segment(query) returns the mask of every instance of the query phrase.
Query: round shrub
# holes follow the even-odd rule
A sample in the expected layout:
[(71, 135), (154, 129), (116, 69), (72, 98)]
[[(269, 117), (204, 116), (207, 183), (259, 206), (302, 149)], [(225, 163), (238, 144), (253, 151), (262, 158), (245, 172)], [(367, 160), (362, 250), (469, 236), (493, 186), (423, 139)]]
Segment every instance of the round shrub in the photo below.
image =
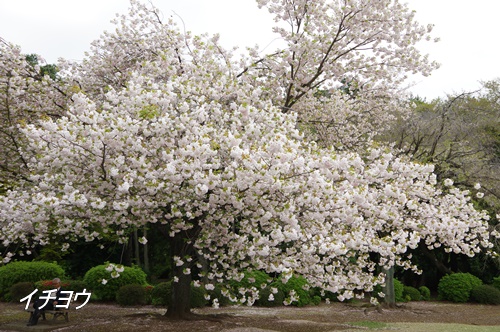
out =
[(421, 299), (425, 301), (429, 301), (430, 299), (431, 293), (429, 288), (425, 286), (422, 286), (418, 289), (421, 295)]
[(104, 264), (91, 268), (85, 275), (83, 280), (88, 289), (97, 299), (107, 301), (113, 300), (116, 298), (116, 294), (120, 287), (132, 284), (147, 285), (146, 277), (146, 273), (138, 267), (120, 267), (124, 270), (120, 272), (118, 277), (116, 277), (116, 269), (110, 268), (108, 264)]
[(34, 284), (31, 282), (21, 282), (13, 285), (12, 285), (8, 294), (7, 299), (12, 302), (19, 302), (20, 300), (28, 295), (35, 290)]
[(125, 285), (120, 287), (116, 294), (116, 299), (119, 304), (124, 306), (133, 305), (142, 305), (146, 304), (146, 291), (144, 285), (134, 284)]
[(51, 263), (39, 261), (33, 262), (20, 261), (9, 263), (4, 266), (0, 267), (0, 296), (2, 296), (9, 292), (11, 286), (19, 282), (35, 282), (41, 280), (57, 278), (64, 278), (65, 273), (62, 267), (54, 263)]
[(421, 299), (421, 294), (419, 290), (413, 287), (409, 286), (404, 286), (403, 289), (403, 295), (405, 298), (409, 298), (410, 301), (420, 301)]
[(469, 273), (455, 273), (443, 277), (439, 282), (438, 287), (438, 295), (440, 300), (446, 300), (454, 302), (463, 303), (469, 301), (470, 294), (472, 289), (477, 286), (482, 285), (482, 280)]
[[(171, 302), (171, 293), (172, 281), (158, 283), (154, 288), (151, 293), (151, 301), (153, 305), (160, 306), (168, 306)], [(192, 308), (202, 307), (207, 305), (207, 301), (204, 296), (205, 296), (205, 291), (200, 287), (195, 287), (191, 284), (191, 293), (190, 304)]]
[(500, 290), (495, 287), (491, 285), (480, 285), (475, 287), (471, 290), (470, 299), (475, 302), (483, 304), (500, 305)]
[(151, 292), (151, 300), (153, 305), (160, 306), (166, 306), (170, 303), (171, 297), (171, 281), (167, 282), (163, 282), (156, 285)]

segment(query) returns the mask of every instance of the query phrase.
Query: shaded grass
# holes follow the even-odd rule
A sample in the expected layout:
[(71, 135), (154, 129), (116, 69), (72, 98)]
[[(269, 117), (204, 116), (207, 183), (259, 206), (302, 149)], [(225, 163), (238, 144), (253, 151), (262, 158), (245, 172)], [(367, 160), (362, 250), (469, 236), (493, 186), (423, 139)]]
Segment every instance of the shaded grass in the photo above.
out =
[(9, 323), (19, 321), (28, 321), (30, 315), (29, 313), (24, 311), (14, 310), (13, 310), (8, 309), (0, 313), (0, 324)]

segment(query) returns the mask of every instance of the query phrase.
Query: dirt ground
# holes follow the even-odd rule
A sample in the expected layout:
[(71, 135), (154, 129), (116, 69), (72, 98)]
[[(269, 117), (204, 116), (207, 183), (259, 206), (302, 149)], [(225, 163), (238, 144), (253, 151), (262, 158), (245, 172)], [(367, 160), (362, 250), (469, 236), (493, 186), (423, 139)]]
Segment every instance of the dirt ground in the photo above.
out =
[[(419, 327), (415, 331), (434, 331), (432, 323), (467, 324), (461, 331), (500, 331), (500, 306), (493, 306), (469, 304), (457, 304), (441, 302), (411, 302), (394, 309), (371, 310), (356, 304), (331, 303), (300, 308), (292, 307), (261, 308), (257, 307), (222, 307), (218, 309), (209, 308), (195, 309), (195, 313), (203, 315), (201, 319), (193, 321), (169, 321), (162, 316), (166, 309), (151, 306), (131, 307), (123, 307), (112, 304), (90, 303), (80, 310), (71, 310), (68, 323), (61, 318), (55, 321), (50, 320), (51, 316), (47, 315), (48, 321), (40, 320), (37, 326), (25, 327), (29, 314), (23, 311), (25, 304), (0, 303), (0, 331), (56, 331), (60, 332), (79, 331), (152, 331), (203, 332), (207, 331), (226, 332), (315, 332), (348, 330), (353, 331), (372, 329), (406, 331), (400, 323), (429, 323)], [(438, 331), (458, 331), (456, 325), (438, 325), (443, 327)]]

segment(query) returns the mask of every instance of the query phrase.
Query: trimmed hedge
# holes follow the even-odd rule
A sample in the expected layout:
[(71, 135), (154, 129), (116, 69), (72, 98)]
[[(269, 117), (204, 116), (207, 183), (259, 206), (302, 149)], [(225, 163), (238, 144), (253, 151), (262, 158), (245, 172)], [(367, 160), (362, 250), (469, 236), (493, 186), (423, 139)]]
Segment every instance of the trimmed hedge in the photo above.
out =
[(403, 289), (403, 296), (410, 301), (420, 301), (422, 297), (420, 291), (417, 289), (413, 287), (409, 286), (404, 286)]
[(438, 287), (438, 296), (440, 300), (446, 300), (454, 302), (463, 303), (469, 300), (472, 289), (478, 286), (482, 285), (482, 281), (477, 277), (469, 273), (455, 273), (443, 277), (439, 282)]
[(7, 300), (11, 302), (18, 302), (23, 298), (27, 296), (32, 292), (35, 290), (34, 284), (31, 282), (21, 282), (13, 285), (11, 287), (7, 296), (6, 297)]
[(143, 285), (135, 284), (124, 285), (124, 286), (120, 287), (116, 294), (116, 299), (118, 304), (126, 306), (131, 305), (143, 305), (147, 303), (146, 296), (146, 290)]
[(39, 261), (32, 262), (22, 261), (9, 263), (4, 266), (0, 267), (0, 296), (5, 296), (9, 291), (12, 285), (21, 282), (31, 282), (33, 283), (42, 280), (58, 278), (63, 279), (65, 274), (65, 272), (63, 268), (57, 264)]
[(431, 296), (431, 293), (429, 288), (425, 286), (422, 286), (418, 289), (421, 295), (422, 300), (427, 301), (429, 301)]
[(475, 302), (483, 304), (500, 305), (500, 290), (495, 287), (491, 285), (480, 285), (475, 287), (471, 290), (470, 299)]
[(116, 295), (121, 286), (133, 284), (147, 285), (146, 274), (140, 267), (123, 267), (123, 271), (119, 273), (119, 277), (113, 278), (112, 273), (115, 271), (109, 271), (105, 268), (108, 268), (109, 264), (104, 264), (92, 268), (86, 272), (83, 280), (85, 284), (95, 297), (96, 299), (106, 301), (111, 301), (116, 299)]

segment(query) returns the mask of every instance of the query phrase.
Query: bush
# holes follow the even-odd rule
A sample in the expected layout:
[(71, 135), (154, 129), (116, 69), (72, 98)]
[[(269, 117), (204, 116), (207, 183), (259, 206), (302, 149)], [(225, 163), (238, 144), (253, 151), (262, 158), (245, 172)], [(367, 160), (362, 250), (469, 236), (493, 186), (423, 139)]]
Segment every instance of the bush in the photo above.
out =
[(199, 287), (194, 287), (192, 283), (191, 288), (191, 295), (190, 302), (191, 308), (196, 308), (203, 307), (207, 305), (207, 301), (205, 298), (205, 291), (203, 288)]
[(145, 285), (147, 286), (143, 286), (145, 290), (146, 298), (146, 304), (151, 304), (152, 300), (152, 292), (154, 288), (154, 286), (150, 285)]
[(65, 274), (64, 270), (58, 265), (54, 263), (42, 262), (32, 262), (21, 261), (10, 263), (4, 266), (0, 267), (0, 296), (6, 295), (9, 291), (12, 285), (21, 282), (36, 282), (40, 280), (59, 278), (63, 278)]
[[(171, 293), (172, 281), (168, 281), (159, 284), (155, 286), (151, 293), (151, 301), (153, 305), (160, 306), (168, 306), (171, 301)], [(195, 287), (191, 284), (191, 293), (190, 304), (192, 308), (202, 307), (207, 305), (207, 301), (205, 298), (205, 293), (203, 289), (199, 287)]]
[(120, 287), (116, 294), (116, 299), (119, 304), (124, 306), (131, 305), (142, 305), (146, 304), (146, 291), (144, 286), (139, 284), (131, 284)]
[(77, 292), (83, 292), (83, 290), (87, 288), (87, 287), (84, 281), (82, 280), (66, 280), (61, 282), (61, 285), (64, 289), (65, 290)]
[[(280, 282), (281, 280), (273, 282), (270, 286), (276, 288), (285, 295), (285, 299), (289, 297), (290, 292), (293, 290), (299, 298), (297, 302), (293, 302), (290, 304), (300, 307), (310, 304), (312, 299), (309, 291), (305, 289), (308, 285), (307, 281), (304, 277), (300, 277), (292, 276), (287, 283)], [(283, 303), (281, 300), (281, 304)]]
[(450, 300), (448, 301), (463, 303), (469, 301), (470, 294), (472, 289), (477, 286), (482, 285), (482, 281), (478, 278), (469, 273), (455, 273), (446, 276), (442, 278), (439, 282), (438, 287), (438, 295), (440, 300)]
[(212, 299), (217, 298), (220, 306), (224, 306), (231, 305), (235, 304), (235, 302), (231, 301), (227, 296), (222, 294), (228, 292), (228, 287), (227, 289), (226, 285), (221, 285), (217, 284), (216, 283), (214, 291), (207, 292), (211, 297)]
[(156, 285), (151, 292), (151, 301), (153, 305), (160, 306), (166, 306), (170, 303), (171, 297), (171, 281), (167, 282), (163, 282)]
[(493, 283), (492, 285), (496, 288), (500, 290), (500, 276), (498, 277), (493, 278)]
[(115, 271), (107, 271), (108, 264), (101, 265), (91, 268), (85, 275), (83, 280), (85, 284), (97, 299), (106, 301), (115, 300), (117, 291), (123, 286), (133, 284), (146, 285), (146, 275), (143, 270), (138, 267), (123, 267), (123, 271), (119, 273), (119, 277), (113, 278), (111, 274)]
[(409, 298), (410, 301), (420, 301), (422, 296), (419, 290), (413, 287), (409, 286), (404, 286), (403, 289), (403, 295), (405, 298)]
[(495, 287), (491, 285), (480, 285), (475, 287), (471, 290), (470, 299), (475, 302), (483, 304), (500, 305), (500, 290)]
[(7, 297), (6, 297), (9, 301), (14, 302), (19, 302), (20, 300), (28, 295), (35, 290), (34, 284), (31, 282), (20, 282), (11, 286)]
[(422, 286), (418, 289), (421, 295), (421, 299), (425, 301), (429, 301), (431, 293), (429, 288), (425, 286)]
[(312, 297), (312, 303), (315, 305), (319, 305), (321, 302), (321, 297), (317, 295), (316, 295)]
[(398, 302), (407, 302), (407, 300), (403, 293), (404, 291), (404, 286), (399, 280), (395, 279), (394, 280), (394, 285), (395, 301)]

